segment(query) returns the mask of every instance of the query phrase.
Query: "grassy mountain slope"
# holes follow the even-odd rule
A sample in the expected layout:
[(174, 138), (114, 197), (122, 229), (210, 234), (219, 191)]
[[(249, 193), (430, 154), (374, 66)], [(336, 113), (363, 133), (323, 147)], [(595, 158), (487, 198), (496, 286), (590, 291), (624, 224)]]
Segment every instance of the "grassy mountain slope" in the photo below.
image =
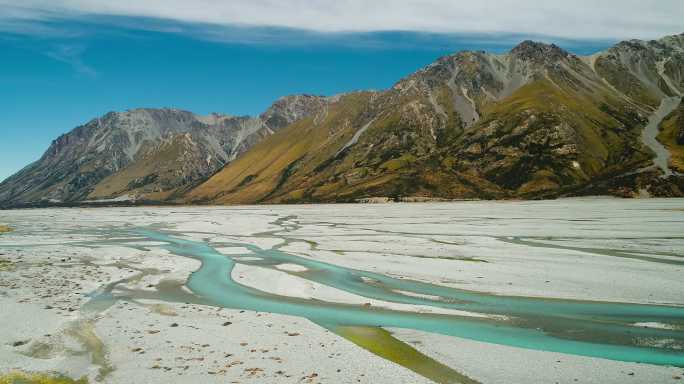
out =
[(664, 119), (660, 127), (661, 131), (657, 138), (671, 153), (671, 168), (681, 173), (684, 173), (684, 98), (676, 110), (672, 112), (669, 116)]
[[(672, 76), (662, 75), (665, 63), (676, 62), (679, 50), (663, 48), (662, 44), (648, 43), (639, 56), (649, 58), (645, 64), (631, 65), (627, 59), (638, 55), (622, 52), (636, 44), (620, 44), (607, 52), (588, 58), (577, 57), (553, 45), (524, 42), (505, 55), (491, 55), (481, 52), (463, 52), (443, 58), (399, 82), (388, 91), (348, 96), (330, 105), (328, 114), (305, 119), (268, 138), (189, 193), (185, 201), (221, 203), (336, 202), (376, 197), (487, 198), (534, 198), (589, 193), (635, 194), (652, 184), (662, 184), (655, 171), (627, 179), (622, 176), (649, 165), (651, 154), (640, 139), (647, 118), (661, 99), (679, 90)], [(654, 189), (656, 194), (676, 195), (682, 193), (674, 179), (674, 187)]]

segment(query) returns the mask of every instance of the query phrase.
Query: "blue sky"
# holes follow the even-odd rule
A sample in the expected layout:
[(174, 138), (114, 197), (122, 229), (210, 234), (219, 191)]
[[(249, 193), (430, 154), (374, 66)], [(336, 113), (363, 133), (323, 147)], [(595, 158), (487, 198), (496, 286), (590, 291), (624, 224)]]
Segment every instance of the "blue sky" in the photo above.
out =
[[(363, 25), (355, 25), (349, 30), (303, 25), (299, 29), (275, 19), (246, 24), (241, 20), (211, 20), (212, 13), (201, 14), (189, 19), (171, 14), (155, 14), (155, 0), (139, 1), (150, 7), (141, 9), (104, 9), (101, 1), (27, 1), (18, 6), (6, 0), (0, 2), (0, 32), (0, 133), (0, 181), (40, 157), (53, 138), (107, 112), (139, 107), (175, 107), (199, 113), (258, 114), (280, 96), (298, 93), (329, 95), (359, 89), (382, 89), (440, 56), (464, 49), (473, 49), (502, 52), (528, 37), (554, 42), (578, 54), (590, 53), (605, 48), (618, 39), (621, 32), (596, 34), (597, 38), (560, 33), (556, 36), (534, 34), (534, 28), (520, 31), (444, 30), (437, 27), (414, 27), (409, 19), (407, 29), (398, 33), (403, 24), (389, 24), (376, 30)], [(330, 26), (335, 17), (322, 12), (307, 17), (330, 17)], [(248, 4), (274, 5), (266, 1), (256, 1)], [(173, 10), (175, 1), (169, 1), (166, 8)], [(55, 8), (54, 4), (63, 4), (63, 8)], [(244, 5), (247, 14), (251, 5)]]

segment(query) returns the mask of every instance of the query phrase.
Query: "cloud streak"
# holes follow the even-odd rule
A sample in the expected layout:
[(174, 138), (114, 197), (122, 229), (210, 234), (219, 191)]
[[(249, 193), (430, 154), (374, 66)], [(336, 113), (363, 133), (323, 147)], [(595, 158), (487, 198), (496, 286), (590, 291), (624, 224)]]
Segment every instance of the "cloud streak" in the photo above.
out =
[(79, 74), (91, 78), (95, 78), (98, 74), (96, 70), (85, 63), (82, 58), (85, 48), (78, 45), (60, 44), (53, 47), (53, 48), (46, 52), (47, 56), (55, 60), (68, 64)]
[(234, 27), (268, 27), (296, 29), (318, 33), (342, 33), (400, 31), (455, 34), (506, 34), (550, 36), (568, 39), (605, 39), (652, 38), (683, 32), (684, 8), (679, 0), (576, 0), (572, 1), (536, 0), (482, 0), (478, 1), (436, 0), (289, 0), (233, 0), (229, 1), (211, 0), (23, 0), (18, 7), (16, 1), (0, 0), (0, 18), (7, 20), (43, 20), (53, 18), (69, 18), (89, 16), (118, 16), (156, 18), (181, 22)]

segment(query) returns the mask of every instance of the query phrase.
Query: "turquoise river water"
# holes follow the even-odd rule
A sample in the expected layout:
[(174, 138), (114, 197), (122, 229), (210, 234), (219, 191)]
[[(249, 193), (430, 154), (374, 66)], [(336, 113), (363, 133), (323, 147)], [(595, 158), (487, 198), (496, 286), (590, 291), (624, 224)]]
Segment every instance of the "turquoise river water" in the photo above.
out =
[[(139, 229), (130, 234), (139, 240), (146, 239), (163, 243), (162, 247), (176, 255), (201, 260), (201, 267), (189, 276), (186, 286), (204, 301), (217, 306), (300, 316), (332, 330), (340, 326), (372, 326), (404, 328), (460, 337), (485, 342), (538, 350), (565, 353), (624, 361), (684, 367), (684, 307), (503, 296), (458, 289), (404, 279), (394, 278), (381, 274), (347, 268), (290, 254), (277, 249), (263, 249), (255, 245), (237, 242), (221, 245), (231, 247), (243, 247), (249, 251), (242, 254), (222, 254), (205, 242), (190, 240), (158, 230)], [(391, 302), (421, 305), (479, 313), (493, 316), (479, 317), (439, 314), (414, 313), (366, 306), (335, 303), (312, 299), (293, 298), (269, 293), (242, 285), (231, 278), (231, 273), (236, 263), (272, 268), (283, 263), (295, 264), (304, 267), (306, 271), (288, 273), (334, 288), (369, 298)], [(667, 325), (661, 328), (649, 328), (633, 325), (636, 323), (657, 323)]]

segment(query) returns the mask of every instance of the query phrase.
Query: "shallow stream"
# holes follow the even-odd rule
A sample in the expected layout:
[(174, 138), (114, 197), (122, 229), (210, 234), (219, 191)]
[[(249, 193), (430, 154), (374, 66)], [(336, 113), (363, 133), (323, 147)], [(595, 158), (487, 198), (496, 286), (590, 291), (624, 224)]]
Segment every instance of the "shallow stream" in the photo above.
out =
[[(290, 254), (277, 249), (264, 249), (248, 243), (228, 243), (221, 246), (247, 248), (244, 254), (222, 254), (205, 242), (190, 240), (158, 230), (139, 229), (131, 233), (138, 241), (142, 238), (163, 243), (162, 247), (176, 255), (196, 259), (202, 262), (201, 268), (190, 275), (186, 284), (189, 289), (207, 303), (223, 307), (278, 313), (303, 317), (334, 331), (342, 327), (390, 327), (411, 329), (518, 347), (625, 361), (684, 367), (684, 307), (665, 306), (503, 296), (452, 288), (343, 267)], [(371, 306), (345, 304), (276, 295), (242, 285), (231, 277), (236, 262), (273, 269), (280, 264), (295, 264), (307, 269), (302, 272), (284, 272), (331, 287), (365, 297), (390, 302), (428, 306), (469, 312), (483, 316), (418, 313), (400, 311)], [(634, 324), (660, 324), (663, 328), (648, 328)]]

